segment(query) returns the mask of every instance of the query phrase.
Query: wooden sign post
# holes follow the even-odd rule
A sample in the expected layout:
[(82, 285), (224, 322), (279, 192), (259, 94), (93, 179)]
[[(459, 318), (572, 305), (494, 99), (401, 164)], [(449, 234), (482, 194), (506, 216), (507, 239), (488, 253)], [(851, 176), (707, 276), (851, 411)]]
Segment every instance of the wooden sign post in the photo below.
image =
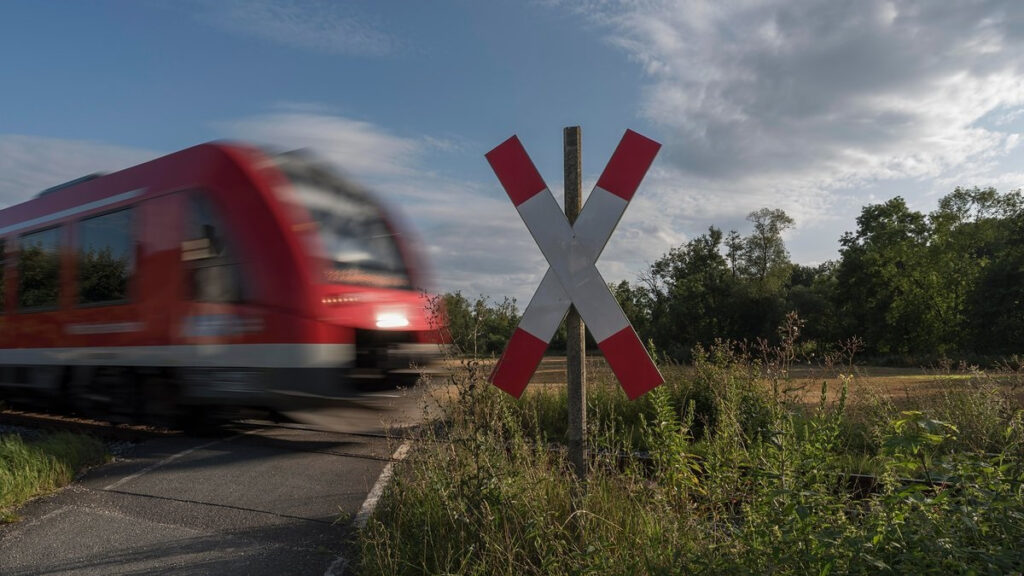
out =
[[(582, 482), (586, 480), (587, 465), (585, 444), (586, 416), (586, 373), (585, 326), (575, 306), (570, 306), (566, 321), (567, 336), (566, 341), (566, 370), (568, 401), (568, 448), (570, 461), (578, 479)], [(582, 207), (581, 186), (581, 131), (579, 125), (564, 128), (564, 210), (570, 225), (574, 225)]]

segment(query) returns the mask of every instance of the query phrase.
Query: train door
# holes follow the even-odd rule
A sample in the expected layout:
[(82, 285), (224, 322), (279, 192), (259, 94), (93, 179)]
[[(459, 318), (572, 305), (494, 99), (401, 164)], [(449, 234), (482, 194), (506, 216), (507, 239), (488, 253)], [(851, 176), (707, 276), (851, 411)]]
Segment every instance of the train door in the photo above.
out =
[[(143, 316), (145, 296), (141, 283), (140, 266), (142, 219), (141, 205), (135, 204), (84, 216), (68, 223), (67, 277), (65, 294), (61, 295), (61, 357), (53, 359), (69, 369), (64, 381), (75, 400), (75, 408), (85, 412), (100, 411), (128, 414), (135, 410), (136, 397), (130, 373), (134, 367), (151, 366), (156, 360), (148, 349), (140, 345), (145, 343), (150, 319)], [(33, 294), (26, 290), (20, 298), (27, 299)]]
[(187, 394), (192, 400), (227, 401), (244, 404), (253, 391), (251, 386), (260, 379), (256, 373), (265, 362), (265, 348), (258, 345), (263, 339), (265, 324), (261, 308), (256, 303), (256, 286), (250, 276), (236, 235), (232, 233), (226, 213), (206, 191), (198, 190), (185, 193), (183, 199), (184, 212), (181, 251), (184, 285), (184, 310), (179, 329), (179, 340), (189, 352), (186, 379), (190, 386)]

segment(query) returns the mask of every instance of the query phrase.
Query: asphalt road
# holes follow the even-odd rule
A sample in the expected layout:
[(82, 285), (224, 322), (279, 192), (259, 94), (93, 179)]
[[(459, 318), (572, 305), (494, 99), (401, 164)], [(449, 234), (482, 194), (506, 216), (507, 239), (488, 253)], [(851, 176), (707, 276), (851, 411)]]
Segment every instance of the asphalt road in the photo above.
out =
[(346, 545), (354, 520), (396, 449), (395, 442), (377, 437), (279, 427), (234, 431), (217, 438), (165, 438), (143, 442), (113, 463), (95, 469), (64, 491), (32, 502), (19, 511), (22, 521), (0, 528), (0, 575), (11, 576), (54, 574), (101, 575), (127, 574), (302, 575), (306, 574), (342, 576), (351, 554)]

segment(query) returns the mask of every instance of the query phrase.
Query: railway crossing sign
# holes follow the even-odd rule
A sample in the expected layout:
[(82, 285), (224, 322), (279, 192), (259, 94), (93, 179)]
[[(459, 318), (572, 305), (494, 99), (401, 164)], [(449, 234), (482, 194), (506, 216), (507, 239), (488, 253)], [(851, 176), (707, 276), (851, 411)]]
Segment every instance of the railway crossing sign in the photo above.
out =
[(570, 224), (517, 137), (513, 136), (485, 155), (497, 177), (547, 260), (549, 267), (523, 315), (518, 326), (490, 377), (493, 384), (517, 398), (521, 395), (541, 360), (570, 305), (575, 306), (629, 398), (633, 400), (664, 382), (663, 378), (597, 269), (595, 264), (660, 148), (660, 144), (628, 129), (610, 159), (574, 224)]

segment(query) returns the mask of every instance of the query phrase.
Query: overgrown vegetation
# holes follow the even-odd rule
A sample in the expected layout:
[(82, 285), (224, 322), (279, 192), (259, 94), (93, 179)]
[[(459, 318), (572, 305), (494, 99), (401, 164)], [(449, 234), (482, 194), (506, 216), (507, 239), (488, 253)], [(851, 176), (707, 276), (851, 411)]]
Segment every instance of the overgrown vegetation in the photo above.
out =
[(20, 435), (12, 434), (0, 436), (0, 522), (15, 520), (14, 509), (33, 497), (53, 491), (70, 483), (76, 473), (85, 467), (104, 462), (107, 456), (105, 448), (101, 442), (88, 436), (61, 432), (47, 435), (31, 441), (24, 441)]
[(929, 394), (896, 401), (861, 392), (866, 379), (851, 364), (859, 342), (848, 342), (818, 363), (822, 377), (839, 375), (839, 390), (822, 384), (816, 402), (802, 379), (791, 376), (800, 324), (791, 316), (776, 345), (745, 348), (723, 341), (694, 351), (692, 368), (663, 364), (667, 384), (631, 403), (605, 372), (594, 375), (589, 390), (589, 482), (580, 487), (569, 469), (564, 450), (564, 391), (532, 389), (518, 402), (490, 386), (485, 379), (488, 367), (470, 359), (452, 379), (454, 395), (445, 419), (425, 428), (415, 450), (400, 465), (374, 517), (360, 535), (362, 574), (873, 574), (1020, 573), (1024, 566), (1024, 417), (1014, 396), (1022, 372), (1014, 368), (985, 372), (965, 367), (936, 374), (941, 386)]

